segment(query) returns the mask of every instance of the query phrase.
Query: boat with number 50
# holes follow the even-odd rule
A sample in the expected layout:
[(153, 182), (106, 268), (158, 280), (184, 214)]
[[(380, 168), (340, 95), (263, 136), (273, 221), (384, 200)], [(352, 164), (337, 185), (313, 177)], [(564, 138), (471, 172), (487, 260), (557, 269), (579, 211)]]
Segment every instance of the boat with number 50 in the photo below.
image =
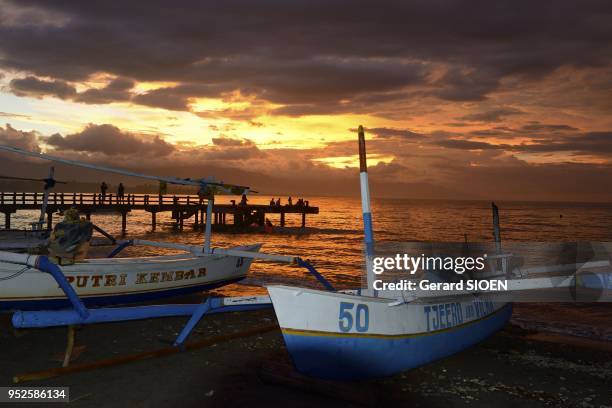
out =
[(396, 292), (382, 292), (371, 290), (374, 277), (372, 269), (373, 244), (372, 221), (366, 159), (364, 130), (360, 125), (359, 137), (360, 175), (368, 283), (369, 290), (346, 293), (326, 291), (279, 285), (268, 286), (268, 290), (287, 348), (296, 367), (302, 373), (321, 378), (347, 380), (387, 376), (425, 364), (458, 352), (483, 340), (504, 326), (511, 316), (511, 303), (500, 298), (479, 295), (461, 296), (445, 299), (402, 301)]

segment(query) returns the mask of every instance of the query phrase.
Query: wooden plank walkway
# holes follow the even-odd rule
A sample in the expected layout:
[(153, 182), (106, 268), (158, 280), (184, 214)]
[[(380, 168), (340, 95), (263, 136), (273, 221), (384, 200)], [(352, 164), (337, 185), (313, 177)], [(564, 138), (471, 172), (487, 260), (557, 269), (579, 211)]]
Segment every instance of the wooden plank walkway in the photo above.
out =
[[(160, 212), (172, 212), (172, 218), (176, 220), (179, 229), (183, 229), (184, 221), (194, 216), (194, 227), (203, 227), (205, 223), (206, 207), (206, 201), (201, 199), (196, 195), (127, 194), (122, 198), (112, 194), (103, 196), (99, 193), (50, 193), (47, 207), (47, 228), (51, 230), (53, 221), (53, 214), (74, 207), (88, 219), (96, 212), (114, 212), (122, 215), (122, 230), (124, 234), (127, 228), (127, 213), (136, 210), (141, 210), (151, 213), (151, 224), (152, 230), (156, 230), (156, 214)], [(280, 226), (285, 227), (285, 214), (301, 214), (301, 226), (306, 227), (306, 214), (319, 214), (319, 208), (306, 205), (290, 205), (277, 206), (252, 204), (244, 205), (236, 204), (234, 199), (231, 204), (214, 204), (212, 225), (227, 225), (227, 214), (233, 215), (232, 225), (236, 227), (243, 227), (255, 224), (260, 226), (264, 225), (267, 214), (280, 214)], [(0, 192), (0, 211), (5, 215), (5, 229), (11, 229), (11, 215), (20, 210), (40, 210), (43, 202), (43, 192)], [(217, 201), (222, 197), (230, 196), (218, 196)]]

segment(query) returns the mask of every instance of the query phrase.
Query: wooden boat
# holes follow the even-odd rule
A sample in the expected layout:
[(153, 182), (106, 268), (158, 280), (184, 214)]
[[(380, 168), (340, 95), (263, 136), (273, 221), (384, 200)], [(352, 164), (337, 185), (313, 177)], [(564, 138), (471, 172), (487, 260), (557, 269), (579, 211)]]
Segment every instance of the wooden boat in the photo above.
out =
[[(0, 150), (71, 165), (163, 182), (198, 187), (200, 195), (207, 200), (207, 211), (204, 246), (199, 247), (139, 240), (134, 240), (124, 243), (119, 250), (128, 244), (136, 243), (185, 250), (187, 254), (179, 255), (126, 258), (114, 258), (118, 251), (108, 258), (87, 260), (68, 265), (62, 265), (59, 269), (60, 278), (42, 272), (39, 265), (21, 257), (15, 257), (6, 252), (0, 252), (0, 310), (40, 310), (70, 307), (77, 299), (84, 304), (79, 307), (94, 305), (107, 305), (141, 301), (189, 293), (214, 288), (234, 282), (244, 278), (254, 258), (259, 257), (260, 244), (224, 249), (211, 249), (211, 223), (214, 194), (218, 192), (245, 194), (249, 191), (248, 187), (222, 183), (209, 179), (186, 179), (154, 176), (60, 158), (7, 146), (0, 145)], [(47, 189), (39, 223), (43, 222), (48, 193)], [(58, 286), (59, 281), (66, 282), (73, 289)], [(66, 292), (74, 292), (72, 302)], [(52, 170), (48, 180), (54, 183)], [(48, 264), (46, 257), (35, 257), (42, 259)]]
[(510, 317), (512, 308), (510, 303), (477, 294), (425, 302), (397, 300), (398, 293), (379, 293), (371, 288), (374, 277), (372, 269), (373, 240), (364, 133), (360, 125), (359, 132), (360, 174), (366, 253), (366, 263), (369, 289), (362, 293), (343, 293), (315, 290), (286, 286), (268, 286), (268, 291), (288, 350), (297, 369), (304, 374), (322, 378), (347, 380), (387, 376), (425, 364), (458, 352), (486, 338), (504, 326)]
[[(70, 265), (61, 266), (64, 275), (86, 306), (94, 306), (135, 302), (186, 294), (211, 289), (239, 281), (246, 276), (252, 261), (238, 256), (209, 254), (188, 252), (184, 254), (164, 256), (90, 259)], [(70, 303), (62, 290), (52, 276), (35, 269), (12, 263), (0, 263), (0, 310), (43, 310), (70, 307)], [(236, 247), (231, 250), (257, 252), (262, 245), (255, 245)]]
[(373, 272), (373, 239), (364, 132), (359, 126), (360, 175), (364, 228), (365, 259), (368, 286), (366, 290), (335, 292), (331, 287), (326, 291), (279, 285), (268, 286), (268, 291), (288, 350), (297, 369), (304, 374), (322, 378), (348, 380), (388, 376), (423, 365), (459, 352), (487, 338), (505, 325), (512, 315), (512, 302), (516, 292), (545, 289), (562, 289), (579, 299), (576, 294), (582, 290), (596, 292), (591, 301), (612, 301), (612, 296), (604, 292), (612, 290), (612, 274), (610, 259), (593, 260), (588, 262), (516, 269), (509, 267), (509, 261), (514, 255), (502, 251), (497, 207), (493, 203), (495, 253), (487, 257), (490, 268), (473, 275), (480, 283), (489, 284), (503, 280), (505, 288), (459, 290), (459, 289), (400, 291), (376, 291), (373, 284), (376, 276)]
[(505, 325), (512, 313), (511, 303), (497, 301), (495, 297), (472, 296), (456, 299), (439, 300), (435, 303), (423, 302), (398, 303), (395, 298), (363, 296), (284, 286), (269, 286), (268, 289), (285, 342), (296, 368), (302, 373), (321, 378), (350, 380), (374, 377), (383, 377), (426, 364), (458, 352), (485, 339)]

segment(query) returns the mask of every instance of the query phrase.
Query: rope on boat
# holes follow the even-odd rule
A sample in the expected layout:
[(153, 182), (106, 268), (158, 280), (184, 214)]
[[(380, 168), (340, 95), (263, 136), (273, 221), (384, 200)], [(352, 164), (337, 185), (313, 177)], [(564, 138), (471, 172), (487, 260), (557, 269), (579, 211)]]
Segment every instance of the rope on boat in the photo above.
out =
[(9, 280), (15, 278), (19, 276), (29, 269), (31, 269), (30, 267), (26, 266), (22, 268), (22, 269), (15, 273), (9, 276), (0, 278), (0, 281), (4, 281)]

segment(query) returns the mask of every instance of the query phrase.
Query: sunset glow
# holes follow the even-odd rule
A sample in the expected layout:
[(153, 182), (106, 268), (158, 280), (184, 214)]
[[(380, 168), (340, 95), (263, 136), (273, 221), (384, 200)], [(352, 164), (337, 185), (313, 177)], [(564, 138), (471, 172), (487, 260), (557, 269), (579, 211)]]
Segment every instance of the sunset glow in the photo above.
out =
[[(159, 16), (152, 9), (145, 30), (137, 34), (116, 29), (138, 13), (135, 8), (115, 13), (95, 33), (84, 30), (91, 16), (85, 8), (33, 3), (29, 5), (2, 0), (0, 39), (0, 116), (16, 133), (8, 140), (9, 127), (0, 132), (0, 141), (14, 143), (19, 132), (35, 132), (40, 148), (67, 154), (87, 153), (89, 159), (106, 163), (122, 155), (152, 156), (145, 148), (157, 139), (167, 144), (164, 158), (131, 163), (149, 172), (173, 162), (177, 174), (200, 168), (225, 175), (230, 168), (251, 174), (280, 176), (293, 186), (297, 176), (343, 183), (346, 168), (355, 168), (354, 129), (361, 124), (367, 128), (372, 162), (382, 173), (373, 175), (374, 184), (394, 180), (435, 185), (441, 192), (459, 189), (466, 197), (490, 183), (491, 168), (507, 177), (526, 177), (533, 185), (522, 190), (508, 189), (503, 196), (518, 199), (532, 196), (537, 189), (539, 199), (578, 199), (569, 187), (563, 195), (549, 195), (546, 177), (560, 177), (570, 171), (583, 196), (588, 174), (611, 174), (612, 120), (610, 98), (612, 71), (609, 55), (581, 36), (593, 28), (609, 46), (610, 28), (588, 19), (591, 12), (586, 6), (580, 24), (550, 21), (545, 9), (531, 13), (534, 27), (545, 25), (565, 35), (557, 45), (558, 53), (538, 44), (549, 44), (538, 29), (503, 32), (496, 36), (474, 33), (488, 24), (495, 10), (482, 10), (483, 15), (446, 33), (439, 22), (452, 16), (454, 5), (433, 15), (425, 8), (388, 10), (374, 40), (363, 38), (353, 22), (362, 21), (359, 9), (346, 13), (346, 23), (329, 24), (298, 13), (288, 21), (278, 20), (262, 11), (244, 19), (289, 32), (313, 32), (312, 37), (300, 37), (295, 49), (285, 49), (282, 37), (245, 29), (216, 39), (202, 21), (183, 20), (173, 31), (157, 30)], [(99, 150), (82, 133), (90, 126), (116, 130), (116, 149)], [(233, 13), (220, 6), (201, 13), (190, 9), (189, 13), (214, 20)], [(121, 136), (142, 140), (134, 143), (135, 151), (121, 151)], [(606, 199), (595, 185), (589, 193), (593, 199)], [(325, 40), (317, 41), (316, 32), (326, 32)], [(71, 47), (60, 45), (70, 37)], [(429, 36), (435, 26), (438, 37)], [(397, 18), (401, 25), (387, 24)], [(401, 27), (415, 27), (405, 33)]]

